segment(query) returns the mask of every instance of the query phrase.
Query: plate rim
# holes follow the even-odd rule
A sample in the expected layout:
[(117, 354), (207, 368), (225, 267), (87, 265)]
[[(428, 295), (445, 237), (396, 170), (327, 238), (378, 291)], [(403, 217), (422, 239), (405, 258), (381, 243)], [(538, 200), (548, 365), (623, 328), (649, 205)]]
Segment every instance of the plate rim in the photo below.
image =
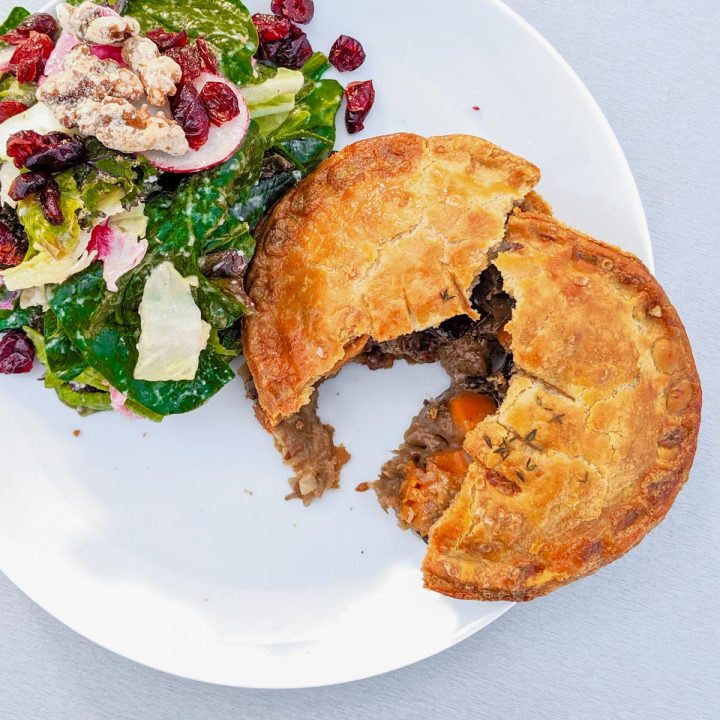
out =
[[(83, 638), (124, 659), (134, 663), (171, 676), (220, 687), (271, 690), (305, 689), (334, 686), (376, 677), (422, 662), (454, 646), (495, 622), (514, 606), (514, 602), (505, 603), (487, 616), (460, 629), (456, 633), (413, 660), (409, 662), (392, 663), (387, 667), (341, 679), (315, 682), (289, 682), (244, 684), (240, 683), (216, 682), (198, 674), (177, 672), (165, 669), (147, 661), (133, 657), (113, 647), (112, 643), (99, 641), (87, 634), (73, 621), (69, 622), (52, 612), (30, 592), (26, 591), (13, 575), (0, 566), (0, 571), (28, 598), (51, 617)], [(637, 183), (626, 155), (611, 125), (599, 104), (575, 70), (547, 38), (517, 11), (509, 6), (502, 0), (483, 0), (495, 7), (523, 29), (550, 55), (572, 81), (596, 116), (608, 143), (618, 157), (636, 215), (640, 239), (643, 249), (641, 259), (653, 274), (656, 269), (648, 222)], [(49, 0), (37, 12), (51, 11), (64, 0)]]

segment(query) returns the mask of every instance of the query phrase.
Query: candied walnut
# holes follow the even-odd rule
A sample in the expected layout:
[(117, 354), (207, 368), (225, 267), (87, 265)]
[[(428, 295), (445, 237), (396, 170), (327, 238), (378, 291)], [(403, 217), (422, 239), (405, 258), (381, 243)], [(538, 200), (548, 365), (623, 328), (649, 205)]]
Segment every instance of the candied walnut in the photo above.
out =
[(93, 135), (107, 147), (129, 153), (136, 153), (157, 150), (176, 156), (184, 155), (190, 149), (183, 130), (176, 122), (161, 112), (151, 115), (146, 105), (138, 109), (129, 102), (119, 98), (106, 98), (102, 100), (86, 99), (78, 105), (78, 120), (77, 127), (82, 134)]
[(101, 7), (89, 2), (85, 2), (76, 8), (67, 4), (60, 5), (57, 9), (57, 17), (65, 31), (83, 43), (102, 45), (109, 45), (122, 43), (129, 38), (139, 35), (140, 29), (138, 22), (133, 18), (121, 16), (114, 11), (107, 7)]
[(140, 80), (134, 73), (112, 62), (105, 62), (92, 55), (89, 48), (84, 45), (77, 45), (65, 58), (65, 69), (47, 78), (37, 92), (38, 100), (47, 104), (57, 119), (65, 126), (71, 128), (77, 127), (79, 121), (78, 106), (84, 99), (93, 99), (99, 101), (107, 97), (136, 101), (142, 97), (144, 89)]
[(92, 135), (109, 148), (125, 152), (141, 152), (157, 150), (177, 156), (185, 154), (189, 148), (184, 132), (176, 122), (162, 113), (152, 116), (145, 105), (139, 108), (132, 104), (144, 95), (143, 83), (136, 74), (112, 61), (102, 61), (91, 54), (88, 46), (78, 45), (66, 57), (64, 70), (49, 77), (38, 90), (38, 99), (46, 103), (58, 120), (67, 127), (76, 128), (84, 135)]
[(182, 70), (179, 64), (170, 57), (161, 55), (157, 46), (153, 41), (146, 38), (132, 37), (123, 44), (122, 57), (140, 78), (145, 89), (149, 104), (156, 106), (164, 106), (168, 96), (174, 96), (176, 92), (176, 85), (180, 82), (182, 75)]

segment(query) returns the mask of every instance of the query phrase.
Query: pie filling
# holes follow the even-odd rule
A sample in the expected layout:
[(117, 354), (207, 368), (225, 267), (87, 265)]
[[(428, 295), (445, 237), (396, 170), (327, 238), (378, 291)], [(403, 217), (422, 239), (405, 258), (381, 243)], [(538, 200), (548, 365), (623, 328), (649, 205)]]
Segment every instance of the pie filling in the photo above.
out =
[[(374, 486), (382, 507), (395, 510), (402, 522), (423, 537), (452, 501), (467, 471), (470, 459), (463, 449), (464, 436), (488, 415), (493, 414), (505, 396), (513, 366), (509, 334), (503, 329), (513, 313), (514, 301), (504, 290), (500, 273), (492, 264), (479, 277), (471, 296), (471, 304), (481, 317), (476, 321), (463, 314), (450, 319), (435, 328), (402, 336), (394, 340), (380, 343), (370, 340), (355, 360), (374, 370), (391, 367), (398, 358), (413, 363), (440, 363), (450, 376), (451, 386), (440, 397), (426, 402), (405, 433), (404, 442), (391, 460), (384, 465)], [(272, 430), (276, 447), (295, 474), (290, 480), (292, 491), (287, 498), (301, 498), (307, 505), (326, 490), (338, 487), (341, 469), (350, 456), (344, 447), (333, 444), (334, 429), (318, 417), (316, 390), (311, 401), (297, 413), (281, 422)], [(254, 386), (249, 382), (248, 395), (255, 400)]]
[(476, 322), (467, 316), (458, 316), (442, 323), (439, 327), (411, 334), (386, 343), (369, 343), (359, 360), (373, 369), (390, 366), (398, 358), (417, 363), (440, 362), (450, 377), (451, 385), (440, 397), (425, 402), (422, 410), (413, 420), (393, 458), (384, 465), (374, 486), (382, 507), (395, 510), (401, 522), (425, 538), (431, 527), (448, 507), (459, 490), (470, 463), (470, 456), (462, 449), (466, 434), (487, 416), (493, 414), (505, 396), (513, 367), (509, 333), (504, 329), (511, 316), (515, 301), (504, 291), (501, 273), (492, 264), (480, 276), (471, 296), (471, 304), (481, 317)]

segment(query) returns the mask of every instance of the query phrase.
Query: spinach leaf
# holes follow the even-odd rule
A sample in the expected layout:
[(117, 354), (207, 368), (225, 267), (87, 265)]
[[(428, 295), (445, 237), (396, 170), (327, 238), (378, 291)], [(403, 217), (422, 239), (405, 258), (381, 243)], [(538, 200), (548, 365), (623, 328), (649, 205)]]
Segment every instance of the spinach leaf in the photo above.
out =
[(260, 175), (264, 146), (255, 126), (251, 126), (243, 145), (236, 155), (221, 166), (185, 178), (174, 191), (161, 193), (147, 202), (149, 249), (141, 265), (120, 280), (118, 293), (109, 293), (106, 289), (99, 263), (59, 285), (50, 304), (59, 326), (59, 333), (50, 319), (48, 350), (49, 362), (62, 365), (65, 379), (80, 369), (82, 362), (72, 350), (76, 350), (87, 366), (98, 372), (114, 387), (128, 396), (128, 406), (143, 414), (165, 415), (186, 412), (199, 407), (235, 376), (228, 366), (226, 356), (210, 346), (201, 354), (198, 372), (192, 381), (168, 382), (139, 381), (134, 378), (140, 325), (138, 310), (147, 277), (155, 266), (169, 259), (184, 276), (195, 275), (200, 280), (194, 296), (204, 318), (217, 332), (233, 325), (246, 310), (235, 298), (224, 293), (200, 273), (198, 261), (206, 246), (206, 238), (224, 239), (234, 245), (252, 243), (245, 223), (231, 217), (230, 210)]
[[(10, 12), (6, 19), (0, 26), (0, 35), (3, 35), (16, 28), (24, 19), (30, 15), (29, 11), (19, 6), (15, 6)], [(0, 41), (0, 45), (4, 45), (7, 44)]]
[(11, 330), (21, 329), (25, 326), (36, 324), (35, 323), (42, 313), (41, 307), (33, 307), (25, 309), (15, 308), (15, 309), (5, 310), (0, 310), (0, 332)]
[(254, 183), (259, 175), (263, 157), (264, 143), (255, 123), (251, 123), (249, 130), (239, 151), (232, 158), (216, 168), (189, 176), (174, 193), (162, 194), (149, 202), (146, 208), (148, 219), (148, 236), (151, 240), (149, 254), (166, 259), (178, 259), (177, 268), (181, 273), (196, 270), (197, 260), (205, 250), (203, 244), (208, 237), (223, 233), (231, 209), (241, 198), (246, 188)]
[[(272, 152), (267, 154), (263, 160), (263, 167), (258, 182), (247, 188), (237, 203), (231, 210), (231, 218), (225, 225), (225, 229), (234, 220), (241, 219), (252, 231), (268, 210), (302, 178), (302, 172), (296, 168), (295, 164)], [(235, 244), (231, 246), (246, 250), (247, 257), (251, 257), (254, 247), (254, 240), (253, 245), (249, 246)]]
[(241, 0), (175, 0), (129, 0), (125, 14), (137, 18), (143, 32), (159, 26), (177, 32), (185, 30), (192, 39), (204, 34), (208, 43), (215, 52), (221, 73), (235, 83), (241, 85), (250, 80), (253, 75), (251, 59), (258, 47), (258, 37), (249, 12)]
[(53, 375), (63, 382), (74, 380), (87, 369), (88, 365), (82, 354), (77, 350), (58, 323), (57, 317), (53, 311), (49, 310), (45, 315), (44, 322), (44, 339), (46, 366)]
[(335, 119), (343, 97), (343, 88), (336, 80), (319, 79), (328, 67), (327, 58), (321, 53), (316, 53), (307, 62), (302, 70), (305, 77), (305, 84), (296, 97), (296, 105), (281, 125), (270, 132), (268, 139), (269, 145), (293, 162), (305, 176), (329, 156), (336, 140)]

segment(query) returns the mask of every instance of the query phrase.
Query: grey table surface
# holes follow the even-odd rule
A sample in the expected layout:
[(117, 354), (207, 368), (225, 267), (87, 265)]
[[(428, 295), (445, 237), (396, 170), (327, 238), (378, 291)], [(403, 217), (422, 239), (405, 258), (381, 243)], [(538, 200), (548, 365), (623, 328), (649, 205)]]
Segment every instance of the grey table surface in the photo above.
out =
[[(183, 680), (142, 667), (99, 648), (52, 619), (0, 574), (0, 720), (218, 720), (246, 718), (475, 718), (531, 719), (558, 718), (635, 718), (707, 720), (720, 718), (720, 567), (718, 560), (720, 513), (720, 241), (715, 204), (720, 196), (720, 83), (720, 2), (716, 0), (603, 0), (509, 0), (509, 4), (541, 31), (570, 62), (602, 106), (626, 153), (638, 183), (652, 234), (658, 275), (686, 323), (703, 380), (705, 400), (700, 446), (690, 481), (667, 518), (634, 552), (592, 577), (525, 606), (515, 608), (485, 630), (436, 657), (391, 674), (342, 686), (302, 691), (258, 691), (223, 688)], [(0, 15), (12, 5), (0, 0)]]

